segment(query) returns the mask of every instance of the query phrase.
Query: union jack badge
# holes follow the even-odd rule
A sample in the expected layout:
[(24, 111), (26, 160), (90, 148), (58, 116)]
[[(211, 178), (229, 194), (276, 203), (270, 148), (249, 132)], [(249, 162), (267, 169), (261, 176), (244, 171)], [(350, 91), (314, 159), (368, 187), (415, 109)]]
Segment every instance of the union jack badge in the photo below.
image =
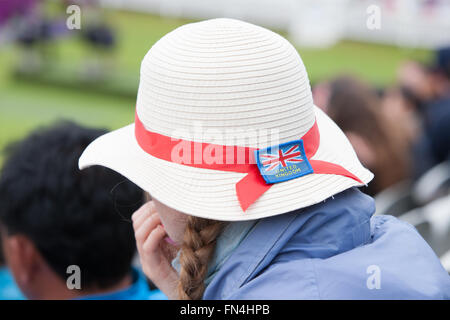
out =
[(302, 139), (293, 141), (270, 147), (263, 149), (255, 150), (255, 156), (256, 162), (260, 172), (265, 181), (270, 184), (284, 181), (296, 178), (313, 173), (313, 170), (306, 156), (304, 149)]

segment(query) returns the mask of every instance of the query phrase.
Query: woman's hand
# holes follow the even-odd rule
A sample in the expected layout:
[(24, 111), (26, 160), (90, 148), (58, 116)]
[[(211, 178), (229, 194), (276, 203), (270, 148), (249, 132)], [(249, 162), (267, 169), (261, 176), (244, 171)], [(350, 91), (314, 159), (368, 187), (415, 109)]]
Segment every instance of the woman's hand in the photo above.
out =
[(133, 214), (132, 219), (139, 256), (143, 271), (148, 278), (170, 299), (177, 299), (178, 297), (176, 289), (178, 281), (178, 274), (171, 264), (172, 257), (169, 245), (164, 239), (167, 235), (163, 227), (159, 216), (152, 201), (145, 204)]

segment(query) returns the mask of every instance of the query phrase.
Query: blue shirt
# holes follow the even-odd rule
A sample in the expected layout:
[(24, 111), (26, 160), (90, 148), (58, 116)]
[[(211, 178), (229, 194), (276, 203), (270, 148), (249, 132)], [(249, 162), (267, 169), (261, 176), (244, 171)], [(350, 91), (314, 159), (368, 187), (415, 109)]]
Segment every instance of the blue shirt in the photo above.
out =
[(167, 300), (167, 297), (159, 290), (150, 290), (145, 275), (139, 270), (133, 267), (132, 272), (133, 282), (129, 287), (121, 290), (109, 293), (103, 294), (99, 294), (83, 296), (78, 299), (83, 300)]
[(0, 300), (24, 300), (25, 298), (16, 284), (12, 275), (10, 271), (7, 267), (1, 267), (0, 270)]
[(353, 187), (323, 202), (293, 213), (289, 213), (261, 219), (223, 264), (205, 290), (203, 299), (450, 299), (450, 278), (433, 251), (412, 226), (391, 216), (372, 216), (375, 210), (374, 200)]
[[(110, 293), (90, 295), (79, 297), (80, 300), (167, 300), (167, 297), (159, 290), (150, 290), (146, 279), (143, 273), (136, 268), (132, 268), (132, 284), (128, 287), (124, 289)], [(0, 300), (22, 300), (26, 299), (22, 294), (8, 268), (0, 268)]]

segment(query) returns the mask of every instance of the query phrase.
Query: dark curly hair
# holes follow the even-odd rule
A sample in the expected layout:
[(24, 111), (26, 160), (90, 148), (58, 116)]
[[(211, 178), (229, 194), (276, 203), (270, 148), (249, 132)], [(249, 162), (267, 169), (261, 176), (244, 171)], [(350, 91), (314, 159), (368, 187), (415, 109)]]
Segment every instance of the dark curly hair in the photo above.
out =
[(142, 204), (143, 194), (141, 190), (122, 176), (107, 168), (96, 166), (80, 171), (78, 167), (78, 159), (85, 147), (97, 137), (107, 131), (85, 128), (70, 122), (62, 122), (49, 128), (38, 130), (22, 141), (11, 145), (5, 150), (7, 155), (0, 177), (0, 222), (8, 234), (23, 234), (31, 240), (52, 269), (65, 280), (67, 276), (66, 272), (68, 265), (78, 265), (82, 271), (81, 285), (85, 288), (106, 288), (117, 283), (130, 271), (135, 248), (134, 236), (130, 218), (133, 212)]

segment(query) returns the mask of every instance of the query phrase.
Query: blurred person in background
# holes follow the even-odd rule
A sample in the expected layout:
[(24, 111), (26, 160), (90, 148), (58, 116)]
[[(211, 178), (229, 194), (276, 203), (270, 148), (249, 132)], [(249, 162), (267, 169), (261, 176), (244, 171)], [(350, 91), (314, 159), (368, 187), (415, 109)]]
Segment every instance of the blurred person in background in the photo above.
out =
[(409, 177), (410, 173), (409, 169), (410, 165), (409, 158), (408, 132), (400, 125), (394, 124), (391, 118), (381, 110), (381, 102), (375, 90), (358, 78), (350, 76), (342, 76), (331, 81), (329, 85), (329, 95), (326, 104), (326, 110), (328, 114), (344, 132), (350, 141), (362, 163), (376, 175), (374, 179), (364, 192), (374, 195), (386, 188)]
[[(10, 37), (15, 40), (21, 49), (19, 53), (20, 57), (20, 62), (16, 71), (30, 73), (41, 72), (54, 57), (50, 44), (55, 36), (55, 27), (53, 19), (49, 13), (48, 6), (49, 1), (35, 0), (32, 1), (28, 0), (23, 2), (22, 7), (26, 7), (26, 10), (15, 10), (13, 15), (9, 15), (6, 31), (10, 33)], [(19, 3), (23, 1), (16, 1)]]
[[(78, 0), (74, 2), (83, 8), (83, 28), (80, 30), (82, 38), (87, 50), (87, 54), (84, 59), (84, 70), (82, 71), (85, 79), (92, 81), (105, 80), (108, 76), (115, 66), (114, 59), (114, 54), (117, 44), (116, 36), (114, 30), (108, 22), (107, 18), (97, 0)], [(67, 6), (73, 3), (73, 1), (67, 1)]]
[(402, 130), (403, 130), (405, 142), (409, 145), (413, 145), (420, 135), (421, 131), (420, 126), (420, 118), (416, 112), (418, 101), (411, 95), (409, 91), (399, 86), (393, 86), (380, 90), (381, 110), (385, 116), (391, 119), (391, 122), (395, 123), (395, 126)]
[(409, 61), (402, 65), (398, 71), (398, 80), (401, 90), (403, 103), (411, 110), (415, 112), (419, 125), (413, 147), (413, 154), (415, 158), (414, 165), (414, 176), (417, 178), (432, 167), (444, 161), (448, 160), (450, 149), (450, 46), (436, 51), (433, 65), (427, 67), (416, 62)]
[(0, 27), (4, 27), (8, 23), (14, 20), (20, 19), (22, 17), (26, 17), (32, 13), (35, 9), (38, 2), (38, 0), (23, 0), (19, 1), (15, 0), (2, 0), (0, 3)]
[[(84, 128), (72, 123), (63, 123), (44, 130), (38, 130), (22, 141), (9, 147), (9, 152), (0, 177), (0, 222), (3, 250), (6, 262), (23, 294), (30, 299), (153, 299), (164, 298), (159, 290), (151, 291), (143, 274), (131, 265), (135, 250), (133, 231), (130, 221), (131, 213), (142, 203), (143, 195), (141, 190), (118, 174), (106, 168), (96, 167), (80, 172), (77, 167), (77, 161), (83, 149), (94, 139), (106, 131)], [(69, 289), (66, 282), (71, 273), (66, 270), (74, 264), (80, 268), (80, 289)]]

